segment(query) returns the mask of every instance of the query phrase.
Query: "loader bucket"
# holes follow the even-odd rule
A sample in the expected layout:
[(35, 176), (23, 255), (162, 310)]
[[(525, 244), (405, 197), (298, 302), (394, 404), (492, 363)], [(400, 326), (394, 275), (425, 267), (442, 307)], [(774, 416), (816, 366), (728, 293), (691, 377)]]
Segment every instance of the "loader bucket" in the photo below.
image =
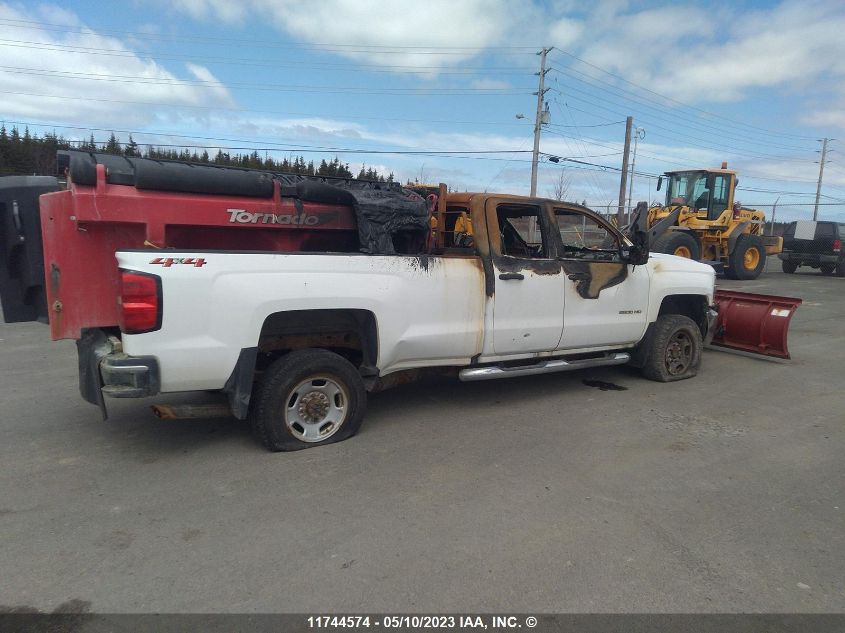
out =
[(714, 333), (711, 343), (714, 346), (738, 350), (783, 359), (790, 359), (787, 343), (788, 326), (797, 307), (802, 303), (801, 299), (779, 296), (756, 294), (716, 289), (715, 298), (718, 309), (718, 316), (713, 329)]

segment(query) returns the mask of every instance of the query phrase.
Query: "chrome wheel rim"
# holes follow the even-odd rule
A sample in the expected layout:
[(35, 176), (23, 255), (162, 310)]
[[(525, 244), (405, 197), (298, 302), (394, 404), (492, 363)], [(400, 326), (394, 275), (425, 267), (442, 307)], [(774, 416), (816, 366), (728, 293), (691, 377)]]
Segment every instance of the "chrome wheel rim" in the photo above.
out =
[(683, 331), (679, 331), (672, 336), (667, 346), (665, 354), (665, 362), (666, 368), (669, 374), (674, 376), (682, 374), (687, 370), (692, 360), (694, 348), (694, 344), (692, 339), (688, 332)]
[(316, 375), (303, 380), (290, 391), (286, 401), (284, 414), (285, 424), (292, 435), (302, 441), (311, 443), (323, 441), (334, 435), (342, 426), (348, 413), (348, 392), (340, 382), (328, 375)]

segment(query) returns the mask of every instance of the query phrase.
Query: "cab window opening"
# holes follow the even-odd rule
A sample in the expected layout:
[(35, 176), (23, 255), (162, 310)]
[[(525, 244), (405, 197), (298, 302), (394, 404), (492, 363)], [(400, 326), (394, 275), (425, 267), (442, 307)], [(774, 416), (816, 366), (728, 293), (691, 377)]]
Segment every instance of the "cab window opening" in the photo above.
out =
[(540, 216), (540, 208), (533, 206), (511, 205), (498, 205), (497, 210), (497, 219), (501, 242), (501, 254), (512, 257), (545, 259), (549, 257), (548, 243)]

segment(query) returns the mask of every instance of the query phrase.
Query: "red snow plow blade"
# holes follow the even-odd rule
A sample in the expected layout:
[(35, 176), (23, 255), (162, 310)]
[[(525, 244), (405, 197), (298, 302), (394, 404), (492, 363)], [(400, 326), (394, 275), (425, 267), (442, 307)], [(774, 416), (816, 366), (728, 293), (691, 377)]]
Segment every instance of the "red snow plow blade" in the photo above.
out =
[(716, 290), (715, 299), (718, 309), (718, 315), (713, 328), (714, 335), (711, 342), (713, 346), (728, 348), (783, 359), (790, 359), (787, 343), (788, 327), (792, 317), (802, 300), (796, 298), (748, 293), (725, 290)]

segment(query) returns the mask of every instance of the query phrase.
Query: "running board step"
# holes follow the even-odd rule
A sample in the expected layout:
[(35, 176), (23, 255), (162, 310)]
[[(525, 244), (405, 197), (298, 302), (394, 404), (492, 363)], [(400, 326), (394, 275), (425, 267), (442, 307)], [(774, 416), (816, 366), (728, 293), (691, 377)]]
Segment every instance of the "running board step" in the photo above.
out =
[(463, 369), (459, 373), (460, 381), (476, 381), (551, 373), (576, 370), (595, 367), (625, 364), (630, 360), (630, 354), (618, 352), (595, 358), (573, 360), (557, 359), (551, 359), (532, 365), (507, 367), (499, 366), (476, 367)]

